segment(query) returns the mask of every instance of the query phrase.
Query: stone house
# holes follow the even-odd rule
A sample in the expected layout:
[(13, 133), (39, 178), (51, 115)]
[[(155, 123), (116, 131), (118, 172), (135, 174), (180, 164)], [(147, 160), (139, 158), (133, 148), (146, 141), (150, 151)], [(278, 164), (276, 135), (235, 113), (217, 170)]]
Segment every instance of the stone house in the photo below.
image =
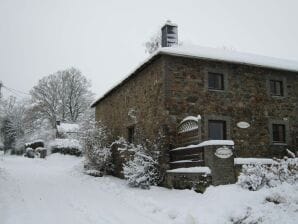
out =
[(164, 136), (162, 147), (160, 147), (160, 163), (164, 170), (175, 168), (200, 166), (198, 160), (188, 154), (198, 155), (198, 151), (184, 150), (181, 155), (173, 153), (173, 149), (192, 144), (199, 144), (208, 140), (234, 140), (233, 157), (281, 157), (286, 155), (285, 149), (298, 150), (298, 62), (289, 61), (249, 54), (245, 54), (232, 51), (191, 46), (174, 46), (177, 42), (177, 26), (173, 24), (165, 24), (162, 34), (163, 47), (151, 56), (116, 86), (92, 104), (96, 111), (96, 119), (101, 121), (108, 127), (111, 132), (113, 140), (119, 136), (125, 137), (128, 141), (138, 143), (144, 139), (155, 140), (160, 136)]

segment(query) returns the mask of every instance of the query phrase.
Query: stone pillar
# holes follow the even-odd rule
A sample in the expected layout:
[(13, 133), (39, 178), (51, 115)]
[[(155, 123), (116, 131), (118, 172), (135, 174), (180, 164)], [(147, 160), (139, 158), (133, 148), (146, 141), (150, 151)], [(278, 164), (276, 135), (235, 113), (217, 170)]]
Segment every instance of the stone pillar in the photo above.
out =
[(218, 185), (231, 184), (236, 182), (235, 170), (234, 165), (234, 157), (233, 150), (231, 146), (230, 146), (209, 145), (211, 146), (205, 146), (204, 149), (204, 156), (205, 166), (207, 166), (211, 169), (212, 183), (214, 186)]

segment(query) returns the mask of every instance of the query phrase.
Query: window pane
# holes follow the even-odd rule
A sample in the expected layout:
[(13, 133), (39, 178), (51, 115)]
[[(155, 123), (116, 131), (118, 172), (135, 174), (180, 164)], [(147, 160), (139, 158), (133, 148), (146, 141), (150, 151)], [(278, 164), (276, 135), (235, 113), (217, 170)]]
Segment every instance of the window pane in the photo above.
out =
[(277, 84), (277, 88), (276, 86), (277, 90), (277, 95), (282, 96), (283, 96), (283, 86), (282, 81), (278, 81)]
[(281, 81), (274, 80), (270, 80), (270, 91), (271, 95), (279, 96), (283, 96), (283, 82)]
[(224, 89), (223, 82), (223, 74), (217, 73), (208, 73), (208, 88), (211, 89), (215, 89), (222, 90)]
[(279, 124), (273, 124), (272, 128), (273, 130), (273, 142), (279, 142), (283, 143), (286, 142), (285, 135), (285, 125)]
[(270, 93), (273, 95), (275, 95), (276, 90), (275, 89), (275, 82), (272, 80), (270, 80)]
[(225, 121), (220, 121), (210, 120), (208, 123), (208, 129), (209, 139), (219, 140), (226, 139), (226, 126)]
[(134, 135), (135, 129), (134, 131), (134, 126), (130, 127), (128, 129), (128, 141), (129, 143), (133, 143), (134, 141)]

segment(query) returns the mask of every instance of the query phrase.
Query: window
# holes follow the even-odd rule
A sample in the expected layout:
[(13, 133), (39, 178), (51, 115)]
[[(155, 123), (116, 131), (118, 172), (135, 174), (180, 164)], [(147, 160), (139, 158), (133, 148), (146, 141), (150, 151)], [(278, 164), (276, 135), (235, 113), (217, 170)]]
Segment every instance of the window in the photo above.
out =
[(209, 72), (208, 75), (208, 89), (217, 90), (224, 90), (224, 79), (223, 74), (219, 73), (215, 73)]
[(222, 140), (226, 139), (226, 123), (225, 121), (217, 120), (209, 120), (208, 123), (208, 137), (209, 139), (218, 140)]
[(129, 143), (133, 143), (134, 142), (135, 128), (134, 126), (130, 126), (132, 127), (128, 127), (128, 141)]
[(270, 94), (273, 96), (284, 96), (283, 89), (283, 83), (282, 81), (274, 80), (270, 80)]
[(272, 124), (272, 138), (274, 143), (284, 143), (286, 142), (285, 131), (285, 125), (283, 124)]

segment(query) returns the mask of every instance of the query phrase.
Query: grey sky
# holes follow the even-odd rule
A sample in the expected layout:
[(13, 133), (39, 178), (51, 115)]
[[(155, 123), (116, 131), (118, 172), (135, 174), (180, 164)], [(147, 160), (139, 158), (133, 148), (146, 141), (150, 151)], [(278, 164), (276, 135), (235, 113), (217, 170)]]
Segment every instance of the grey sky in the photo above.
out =
[(161, 25), (168, 19), (178, 24), (179, 39), (184, 42), (203, 46), (220, 47), (224, 46), (241, 51), (271, 56), (280, 58), (298, 60), (298, 1), (294, 0), (207, 0), (185, 0), (181, 1), (153, 0), (148, 1), (134, 0), (117, 1), (87, 0), (0, 0), (0, 78), (6, 86), (26, 92), (43, 76), (71, 66), (79, 68), (92, 82), (92, 89), (97, 95), (101, 95), (126, 75), (137, 65), (149, 55), (145, 54), (143, 43), (153, 34), (157, 32)]

